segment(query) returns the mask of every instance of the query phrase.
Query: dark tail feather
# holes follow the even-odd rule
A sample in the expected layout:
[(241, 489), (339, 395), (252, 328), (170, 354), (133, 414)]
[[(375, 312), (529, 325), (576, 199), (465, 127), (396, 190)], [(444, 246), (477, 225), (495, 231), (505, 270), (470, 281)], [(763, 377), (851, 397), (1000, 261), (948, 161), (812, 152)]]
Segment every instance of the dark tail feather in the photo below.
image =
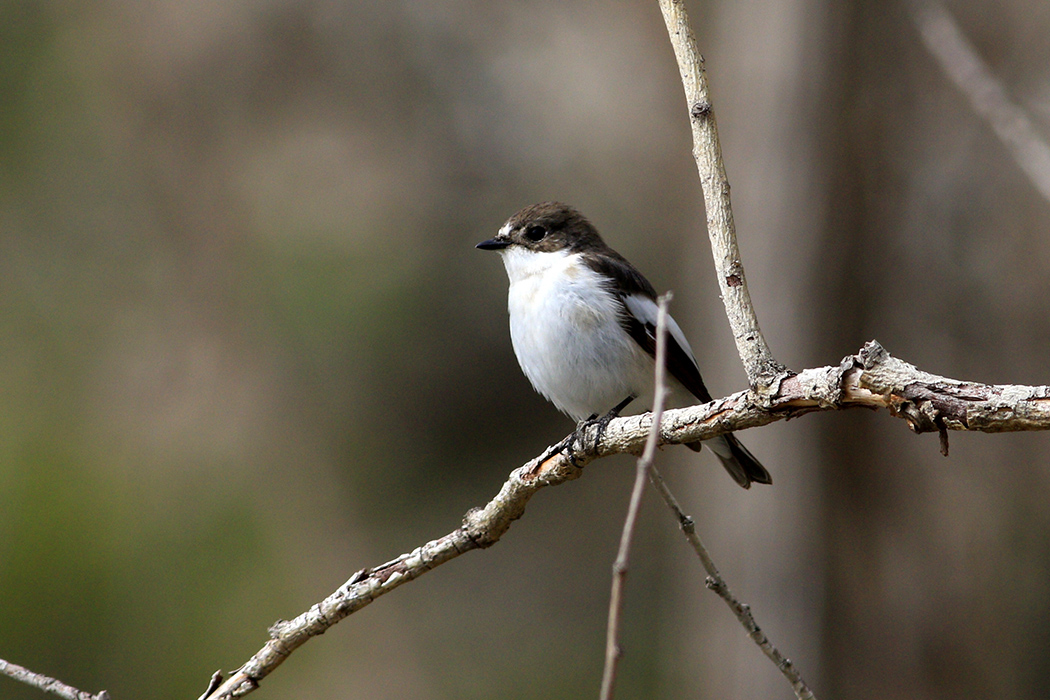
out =
[(752, 482), (767, 484), (772, 484), (772, 479), (769, 473), (736, 437), (732, 432), (706, 441), (686, 444), (689, 448), (699, 452), (702, 445), (708, 446), (720, 460), (727, 471), (738, 484), (744, 488), (749, 488)]

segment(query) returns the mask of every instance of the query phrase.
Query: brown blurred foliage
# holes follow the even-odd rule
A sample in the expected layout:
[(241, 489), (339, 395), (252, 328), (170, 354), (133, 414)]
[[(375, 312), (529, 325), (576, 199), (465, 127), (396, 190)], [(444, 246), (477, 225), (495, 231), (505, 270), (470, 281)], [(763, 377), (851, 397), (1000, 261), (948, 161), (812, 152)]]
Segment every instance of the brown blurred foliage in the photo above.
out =
[[(714, 286), (678, 74), (655, 2), (225, 2), (14, 0), (0, 6), (0, 658), (115, 697), (197, 697), (215, 668), (235, 668), (263, 643), (270, 622), (297, 614), (363, 566), (375, 565), (455, 527), (464, 511), (493, 495), (506, 474), (572, 427), (531, 390), (514, 363), (506, 326), (504, 271), (496, 260), (471, 249), (523, 204), (555, 198), (574, 203), (662, 289), (676, 289), (675, 315), (697, 348), (709, 386), (717, 395), (745, 385)], [(833, 363), (874, 336), (897, 356), (940, 374), (989, 382), (1050, 382), (1050, 209), (924, 50), (899, 3), (756, 1), (707, 3), (692, 12), (709, 70), (752, 294), (774, 352), (793, 368)], [(1050, 435), (952, 435), (952, 457), (884, 415), (853, 412), (770, 426), (743, 436), (774, 474), (773, 488), (740, 491), (710, 459), (667, 449), (659, 459), (731, 584), (823, 698), (1043, 698), (1050, 683)], [(543, 494), (497, 547), (462, 558), (383, 599), (301, 650), (263, 685), (258, 697), (574, 698), (597, 693), (611, 562), (628, 496), (631, 460), (595, 463), (580, 480)], [(791, 697), (791, 691), (711, 593), (667, 514), (647, 498), (628, 587), (622, 697)], [(948, 7), (1012, 95), (1050, 135), (1050, 4), (1040, 0), (955, 0)], [(39, 698), (39, 693), (0, 678), (0, 697)]]

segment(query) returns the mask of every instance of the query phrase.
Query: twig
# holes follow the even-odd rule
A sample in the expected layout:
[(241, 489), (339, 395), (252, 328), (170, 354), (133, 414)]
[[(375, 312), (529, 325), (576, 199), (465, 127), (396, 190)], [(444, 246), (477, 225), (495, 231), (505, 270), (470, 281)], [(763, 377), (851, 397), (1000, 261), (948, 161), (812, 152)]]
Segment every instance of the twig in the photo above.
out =
[[(914, 432), (938, 432), (942, 429), (993, 432), (1050, 429), (1050, 386), (987, 385), (935, 376), (890, 356), (877, 342), (871, 341), (856, 355), (847, 356), (839, 365), (806, 370), (796, 375), (779, 377), (766, 405), (756, 405), (747, 391), (699, 406), (665, 411), (660, 422), (660, 444), (687, 443), (812, 412), (859, 407), (888, 408), (892, 415), (905, 419)], [(578, 478), (582, 467), (599, 458), (616, 453), (640, 453), (653, 425), (651, 413), (612, 420), (596, 443), (576, 447), (571, 456), (560, 452), (542, 462), (537, 458), (512, 472), (497, 495), (486, 506), (468, 512), (461, 527), (379, 567), (359, 571), (331, 595), (291, 621), (278, 621), (270, 630), (271, 639), (208, 698), (239, 697), (248, 694), (298, 647), (384, 594), (467, 551), (493, 545), (524, 512), (528, 501), (539, 489)]]
[(722, 156), (712, 104), (709, 94), (703, 59), (698, 50), (682, 0), (658, 0), (680, 71), (692, 128), (695, 158), (704, 195), (708, 233), (722, 298), (738, 350), (751, 386), (762, 396), (784, 368), (774, 357), (762, 334), (749, 293), (738, 247), (730, 199), (730, 190)]
[(649, 471), (650, 479), (656, 489), (677, 518), (681, 529), (700, 560), (707, 574), (706, 586), (720, 596), (733, 612), (751, 638), (789, 681), (798, 700), (815, 700), (815, 697), (791, 661), (783, 656), (756, 623), (749, 606), (742, 603), (733, 595), (695, 529), (695, 524), (692, 518), (684, 513), (675, 497), (669, 489), (658, 471), (653, 466)]
[(56, 679), (29, 670), (16, 664), (0, 659), (0, 674), (5, 675), (13, 679), (35, 687), (43, 691), (57, 695), (68, 700), (109, 700), (109, 693), (104, 690), (94, 694), (79, 690)]
[(224, 677), (222, 670), (216, 670), (213, 674), (205, 691), (199, 696), (198, 700), (205, 700), (222, 684)]
[(623, 652), (618, 642), (623, 603), (623, 595), (629, 563), (629, 553), (647, 476), (652, 467), (659, 436), (659, 428), (666, 395), (665, 379), (667, 307), (672, 295), (669, 291), (658, 299), (658, 314), (656, 330), (656, 338), (654, 396), (652, 412), (653, 420), (642, 455), (637, 463), (635, 480), (613, 570), (608, 620), (605, 661), (600, 694), (601, 700), (612, 700), (614, 691), (619, 660)]
[(937, 0), (909, 0), (908, 5), (925, 46), (958, 89), (968, 98), (975, 112), (988, 122), (995, 134), (1006, 147), (1017, 164), (1044, 198), (1050, 202), (1050, 144), (1042, 137), (1025, 110), (1011, 100), (1005, 88), (981, 58), (946, 8)]

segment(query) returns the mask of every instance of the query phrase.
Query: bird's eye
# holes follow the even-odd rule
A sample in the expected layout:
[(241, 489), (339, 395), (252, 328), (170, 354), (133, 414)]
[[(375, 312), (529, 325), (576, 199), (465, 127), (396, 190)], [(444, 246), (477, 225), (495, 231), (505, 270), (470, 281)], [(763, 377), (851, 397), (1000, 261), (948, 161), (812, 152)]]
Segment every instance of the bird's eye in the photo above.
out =
[(537, 242), (543, 239), (547, 235), (547, 230), (542, 225), (530, 225), (525, 230), (523, 235), (527, 239), (534, 242)]

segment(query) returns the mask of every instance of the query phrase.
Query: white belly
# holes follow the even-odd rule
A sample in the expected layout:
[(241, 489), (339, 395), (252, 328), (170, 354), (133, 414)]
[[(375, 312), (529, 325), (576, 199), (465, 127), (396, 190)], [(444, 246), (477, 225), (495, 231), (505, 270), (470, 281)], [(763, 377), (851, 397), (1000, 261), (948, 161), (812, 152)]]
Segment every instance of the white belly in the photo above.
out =
[(651, 400), (654, 362), (621, 327), (619, 321), (620, 306), (615, 297), (601, 287), (598, 275), (583, 264), (576, 255), (508, 250), (503, 257), (511, 280), (508, 303), (512, 342), (519, 364), (536, 390), (574, 419), (581, 420), (593, 414), (602, 415), (629, 396), (641, 396), (646, 404)]

